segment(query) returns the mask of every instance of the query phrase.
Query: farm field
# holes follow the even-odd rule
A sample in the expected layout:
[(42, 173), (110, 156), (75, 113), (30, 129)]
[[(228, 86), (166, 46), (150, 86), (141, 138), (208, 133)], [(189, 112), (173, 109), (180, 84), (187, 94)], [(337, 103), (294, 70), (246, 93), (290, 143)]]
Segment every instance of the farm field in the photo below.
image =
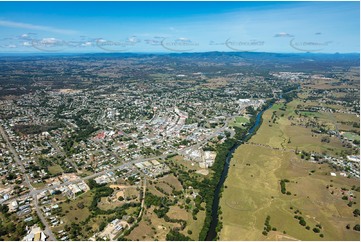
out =
[[(300, 100), (295, 100), (285, 105), (281, 103), (275, 104), (271, 109), (264, 113), (263, 117), (264, 121), (256, 135), (252, 137), (251, 142), (267, 145), (272, 147), (293, 150), (320, 153), (328, 153), (334, 155), (338, 155), (342, 152), (351, 152), (352, 148), (345, 147), (341, 140), (334, 136), (329, 137), (329, 135), (315, 133), (310, 125), (317, 123), (321, 126), (327, 124), (331, 126), (332, 122), (330, 119), (335, 117), (335, 114), (331, 114), (319, 112), (312, 112), (310, 116), (301, 112), (297, 112), (297, 107), (300, 103)], [(327, 142), (322, 142), (322, 138), (327, 137)], [(317, 119), (313, 118), (316, 116), (321, 117)]]
[[(219, 236), (219, 240), (359, 240), (361, 234), (352, 229), (359, 222), (359, 218), (354, 216), (353, 211), (360, 208), (359, 179), (342, 177), (338, 171), (336, 177), (330, 175), (334, 170), (327, 164), (318, 164), (310, 160), (303, 159), (295, 152), (301, 150), (312, 153), (321, 153), (325, 152), (335, 155), (344, 152), (352, 152), (351, 148), (344, 147), (342, 141), (336, 137), (329, 137), (328, 143), (320, 141), (324, 135), (311, 132), (311, 128), (303, 124), (314, 118), (307, 115), (296, 115), (297, 106), (301, 103), (299, 98), (287, 104), (278, 103), (264, 113), (262, 125), (254, 136), (247, 143), (240, 146), (235, 152), (231, 161), (228, 176), (225, 182), (220, 204), (221, 210), (220, 220), (223, 226)], [(269, 225), (271, 229), (268, 233), (263, 234), (265, 223)], [(284, 193), (282, 193), (281, 180), (286, 180)], [(327, 119), (327, 115), (320, 113), (318, 117)], [(350, 229), (345, 228), (349, 225)]]

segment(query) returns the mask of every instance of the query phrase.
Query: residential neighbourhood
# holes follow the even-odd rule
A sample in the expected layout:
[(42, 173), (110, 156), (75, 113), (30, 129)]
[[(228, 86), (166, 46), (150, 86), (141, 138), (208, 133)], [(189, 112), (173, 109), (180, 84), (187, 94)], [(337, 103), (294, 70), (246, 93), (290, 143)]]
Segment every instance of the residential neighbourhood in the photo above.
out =
[[(302, 85), (310, 100), (299, 103), (288, 120), (293, 128), (311, 129), (310, 135), (326, 146), (330, 144), (341, 143), (337, 150), (317, 151), (296, 147), (291, 149), (269, 146), (255, 142), (245, 142), (245, 144), (279, 151), (292, 152), (311, 164), (327, 164), (335, 170), (326, 174), (333, 177), (360, 178), (359, 135), (359, 103), (349, 97), (357, 88), (347, 88), (344, 95), (337, 99), (332, 97), (342, 91), (332, 88), (322, 91), (312, 88), (314, 83), (332, 81), (347, 77), (355, 72), (338, 72), (331, 74), (326, 71), (317, 74), (297, 71), (274, 71), (264, 74), (248, 69), (239, 72), (238, 67), (224, 72), (213, 70), (218, 64), (210, 61), (211, 69), (201, 60), (196, 59), (197, 68), (189, 69), (180, 64), (179, 69), (167, 63), (159, 70), (160, 63), (165, 63), (162, 58), (156, 57), (153, 64), (146, 65), (148, 69), (146, 75), (141, 69), (133, 70), (133, 65), (142, 66), (143, 58), (94, 58), (91, 66), (83, 65), (83, 60), (62, 59), (54, 58), (50, 67), (56, 75), (37, 73), (31, 82), (25, 84), (23, 91), (28, 91), (17, 96), (7, 95), (0, 99), (0, 175), (2, 179), (0, 186), (0, 203), (7, 215), (15, 217), (24, 228), (21, 238), (28, 241), (37, 240), (116, 240), (120, 238), (135, 239), (164, 239), (175, 231), (180, 231), (197, 240), (206, 215), (205, 192), (195, 185), (212, 178), (217, 157), (221, 152), (220, 147), (226, 147), (230, 141), (240, 144), (257, 118), (257, 114), (273, 105), (279, 107), (296, 97)], [(65, 70), (76, 64), (83, 73), (66, 73)], [(270, 121), (261, 125), (277, 125), (279, 118), (274, 112)], [(33, 68), (47, 65), (48, 61), (40, 58)], [(140, 229), (148, 227), (146, 238), (139, 235)], [(10, 83), (0, 91), (13, 90)], [(17, 65), (26, 65), (26, 61), (18, 61)], [(348, 117), (346, 121), (340, 121), (342, 117)], [(293, 140), (289, 139), (285, 141), (292, 144)], [(49, 78), (58, 82), (48, 82)]]

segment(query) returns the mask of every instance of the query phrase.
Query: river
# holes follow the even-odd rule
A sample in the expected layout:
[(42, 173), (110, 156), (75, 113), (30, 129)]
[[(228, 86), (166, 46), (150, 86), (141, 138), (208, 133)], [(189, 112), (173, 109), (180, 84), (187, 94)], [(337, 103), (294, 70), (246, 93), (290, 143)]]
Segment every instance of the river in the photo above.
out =
[(248, 139), (254, 134), (261, 122), (262, 115), (265, 111), (271, 107), (272, 107), (272, 104), (257, 114), (255, 122), (251, 128), (249, 130), (247, 134), (243, 139), (244, 140), (239, 140), (229, 151), (227, 155), (226, 160), (219, 183), (218, 183), (216, 188), (212, 206), (212, 217), (210, 227), (207, 234), (206, 239), (206, 241), (210, 241), (215, 240), (217, 235), (216, 230), (216, 229), (218, 222), (218, 216), (219, 198), (220, 192), (228, 173), (230, 161), (234, 152), (243, 142), (243, 141)]

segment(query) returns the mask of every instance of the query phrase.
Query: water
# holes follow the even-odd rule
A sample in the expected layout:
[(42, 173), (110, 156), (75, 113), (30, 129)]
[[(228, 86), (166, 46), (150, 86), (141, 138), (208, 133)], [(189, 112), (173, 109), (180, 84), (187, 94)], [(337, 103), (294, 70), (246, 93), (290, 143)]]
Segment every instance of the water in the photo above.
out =
[(218, 220), (218, 215), (219, 199), (220, 191), (227, 176), (229, 168), (230, 161), (234, 152), (243, 142), (243, 141), (248, 139), (253, 135), (260, 124), (262, 115), (264, 112), (272, 106), (272, 104), (257, 114), (255, 122), (248, 132), (244, 139), (239, 142), (236, 143), (229, 151), (227, 155), (226, 160), (219, 183), (218, 183), (216, 188), (212, 206), (212, 217), (210, 227), (206, 237), (206, 241), (210, 241), (215, 240), (216, 236), (217, 236), (216, 229), (219, 219)]

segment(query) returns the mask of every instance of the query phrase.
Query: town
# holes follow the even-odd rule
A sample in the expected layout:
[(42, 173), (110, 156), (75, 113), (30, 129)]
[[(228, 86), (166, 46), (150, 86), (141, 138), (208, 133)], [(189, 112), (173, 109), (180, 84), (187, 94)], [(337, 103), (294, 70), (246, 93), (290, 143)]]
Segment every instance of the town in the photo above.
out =
[[(330, 174), (359, 180), (359, 110), (358, 89), (349, 75), (356, 74), (348, 71), (330, 72), (326, 70), (312, 71), (258, 71), (248, 66), (228, 68), (229, 64), (242, 59), (239, 55), (222, 56), (226, 64), (220, 67), (207, 56), (208, 65), (194, 57), (193, 66), (181, 62), (189, 57), (168, 57), (171, 61), (166, 62), (162, 56), (155, 56), (150, 64), (142, 63), (148, 56), (131, 56), (93, 57), (90, 65), (85, 65), (83, 57), (71, 58), (64, 57), (37, 58), (32, 66), (27, 65), (28, 58), (8, 60), (2, 64), (0, 112), (0, 172), (2, 183), (0, 187), (0, 202), (4, 229), (0, 237), (7, 240), (114, 240), (120, 238), (147, 240), (164, 240), (175, 230), (198, 241), (196, 227), (202, 228), (205, 215), (205, 201), (199, 196), (200, 188), (189, 185), (184, 173), (189, 173), (192, 179), (201, 181), (215, 173), (212, 169), (217, 157), (217, 147), (229, 139), (235, 138), (238, 131), (246, 129), (261, 109), (270, 101), (277, 102), (292, 100), (303, 87), (312, 103), (301, 103), (297, 106), (296, 115), (289, 119), (293, 126), (312, 129), (312, 136), (318, 136), (324, 144), (339, 142), (342, 146), (339, 152), (322, 150), (313, 152), (296, 148), (291, 151), (301, 156), (306, 162), (327, 163), (336, 170)], [(324, 85), (335, 80), (348, 88), (332, 88), (320, 91), (311, 85)], [(144, 237), (137, 235), (137, 230), (148, 223), (151, 228)], [(330, 120), (328, 115), (348, 115), (344, 121)], [(160, 219), (165, 219), (169, 228), (163, 228)], [(9, 227), (16, 224), (20, 229), (13, 230)], [(273, 117), (274, 126), (280, 117)], [(184, 215), (174, 216), (178, 210)], [(254, 65), (251, 58), (249, 66)], [(9, 67), (16, 66), (16, 70)]]

